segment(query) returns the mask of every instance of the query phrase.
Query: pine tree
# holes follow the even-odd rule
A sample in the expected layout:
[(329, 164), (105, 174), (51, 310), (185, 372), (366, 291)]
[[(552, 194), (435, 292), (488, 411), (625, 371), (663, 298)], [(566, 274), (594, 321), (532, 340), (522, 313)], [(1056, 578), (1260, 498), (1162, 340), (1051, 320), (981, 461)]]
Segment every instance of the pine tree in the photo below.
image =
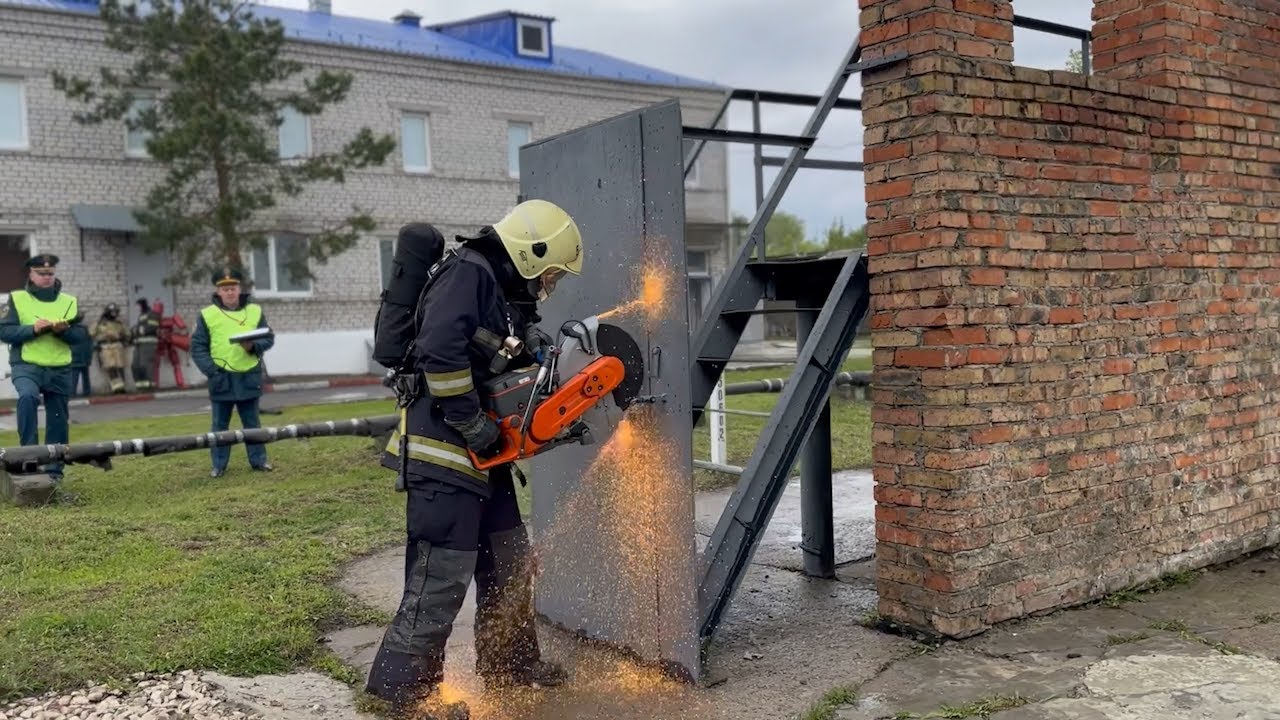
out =
[[(348, 170), (381, 165), (397, 145), (392, 135), (377, 136), (365, 126), (337, 152), (283, 160), (274, 140), (288, 108), (312, 118), (346, 97), (354, 79), (349, 73), (323, 70), (303, 79), (304, 65), (287, 57), (283, 27), (277, 20), (255, 16), (250, 5), (234, 0), (147, 0), (141, 12), (136, 4), (102, 0), (99, 11), (106, 26), (106, 45), (124, 56), (127, 67), (122, 73), (104, 66), (95, 82), (54, 71), (54, 86), (89, 109), (75, 112), (75, 121), (86, 124), (122, 121), (132, 131), (145, 131), (148, 156), (167, 170), (163, 179), (149, 190), (144, 208), (135, 212), (147, 250), (168, 249), (173, 255), (171, 282), (205, 281), (210, 270), (228, 265), (241, 268), (251, 249), (265, 247), (270, 228), (271, 212), (281, 200), (298, 196), (310, 182), (344, 182)], [(352, 247), (360, 235), (376, 227), (371, 215), (355, 206), (346, 219), (308, 234), (307, 253), (287, 259), (287, 269), (298, 279), (311, 277), (307, 257), (321, 262)]]

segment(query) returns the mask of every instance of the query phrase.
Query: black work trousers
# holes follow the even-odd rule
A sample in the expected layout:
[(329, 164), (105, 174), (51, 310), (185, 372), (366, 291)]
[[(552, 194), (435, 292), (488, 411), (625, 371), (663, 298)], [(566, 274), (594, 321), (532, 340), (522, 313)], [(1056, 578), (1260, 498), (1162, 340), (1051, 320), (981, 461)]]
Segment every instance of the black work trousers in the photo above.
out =
[(540, 659), (533, 611), (529, 540), (520, 516), (510, 466), (503, 466), (490, 471), (491, 497), (487, 499), (462, 488), (439, 482), (414, 482), (407, 488), (405, 582), (400, 608), (386, 632), (373, 664), (366, 691), (391, 702), (408, 702), (431, 693), (443, 678), (445, 646), (472, 579), (478, 588), (475, 627), (477, 672), (486, 676), (500, 676), (518, 671)]

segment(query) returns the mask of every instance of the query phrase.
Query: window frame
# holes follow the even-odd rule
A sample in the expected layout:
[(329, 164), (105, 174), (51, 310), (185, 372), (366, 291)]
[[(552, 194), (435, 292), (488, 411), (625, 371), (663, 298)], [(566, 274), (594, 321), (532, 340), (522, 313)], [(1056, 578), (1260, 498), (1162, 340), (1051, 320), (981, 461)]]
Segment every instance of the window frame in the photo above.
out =
[[(310, 116), (303, 114), (290, 106), (284, 106), (281, 111), (282, 121), (277, 128), (277, 154), (280, 160), (287, 163), (292, 162), (303, 162), (312, 157), (314, 149), (313, 142), (313, 130)], [(284, 149), (283, 135), (287, 122), (285, 113), (291, 111), (301, 118), (303, 122), (305, 145), (305, 149), (302, 155), (288, 156), (283, 155)]]
[[(704, 146), (690, 168), (688, 174), (684, 176), (684, 186), (687, 188), (697, 188), (701, 187), (700, 169), (708, 147)], [(698, 141), (687, 139), (682, 144), (682, 169), (684, 158), (687, 158), (689, 153)]]
[[(523, 17), (516, 19), (516, 50), (518, 55), (522, 56), (547, 59), (551, 56), (550, 36), (550, 23), (544, 20)], [(533, 50), (526, 47), (524, 41), (524, 32), (525, 28), (535, 28), (540, 31), (542, 38), (542, 50)]]
[[(431, 144), (431, 114), (427, 112), (405, 110), (401, 112), (400, 133), (400, 144), (403, 172), (410, 174), (429, 174), (433, 172), (433, 156)], [(421, 119), (425, 158), (425, 166), (410, 166), (406, 157), (404, 141), (405, 131), (405, 123), (406, 119)]]
[[(147, 159), (151, 157), (146, 147), (146, 143), (153, 135), (150, 131), (143, 129), (135, 131), (141, 134), (142, 143), (140, 147), (135, 149), (130, 146), (130, 140), (134, 133), (122, 119), (124, 135), (124, 153), (127, 158)], [(148, 102), (154, 107), (158, 97), (153, 93), (137, 93), (126, 115), (140, 102)]]
[[(393, 236), (381, 236), (377, 238), (377, 246), (379, 270), (382, 290), (385, 290), (391, 278), (390, 274), (394, 266), (394, 256), (397, 242), (397, 238)], [(384, 265), (383, 248), (388, 245), (390, 246), (389, 258)]]
[[(277, 290), (280, 268), (277, 261), (277, 240), (282, 238), (291, 239), (296, 239), (309, 243), (310, 238), (304, 234), (298, 233), (281, 232), (268, 235), (265, 249), (267, 254), (268, 272), (272, 287), (268, 289), (261, 288), (254, 257), (257, 248), (250, 248), (249, 262), (245, 264), (249, 271), (250, 278), (253, 282), (252, 293), (255, 297), (266, 298), (308, 298), (313, 296), (315, 283), (312, 278), (306, 278), (307, 290)], [(307, 266), (309, 270), (310, 263), (308, 258)]]
[(0, 81), (6, 81), (13, 82), (18, 88), (18, 103), (20, 138), (18, 144), (6, 144), (0, 141), (0, 151), (29, 151), (31, 147), (29, 113), (26, 89), (26, 77), (6, 74), (0, 74)]
[[(509, 120), (507, 124), (507, 163), (506, 176), (512, 179), (520, 179), (519, 154), (519, 148), (533, 141), (533, 122), (518, 120)], [(513, 148), (512, 141), (512, 130), (518, 127), (525, 128), (527, 132), (526, 140)], [(512, 166), (514, 162), (514, 173)]]

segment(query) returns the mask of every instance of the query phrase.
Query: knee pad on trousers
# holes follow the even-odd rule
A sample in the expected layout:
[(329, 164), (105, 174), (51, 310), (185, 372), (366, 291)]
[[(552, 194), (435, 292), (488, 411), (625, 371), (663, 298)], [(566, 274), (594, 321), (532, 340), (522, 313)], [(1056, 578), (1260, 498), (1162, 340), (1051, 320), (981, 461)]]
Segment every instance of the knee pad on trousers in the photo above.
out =
[(443, 649), (475, 572), (477, 552), (443, 548), (419, 541), (417, 556), (406, 582), (400, 608), (388, 631), (384, 643), (394, 650), (415, 655), (423, 655), (437, 648)]
[(428, 693), (442, 681), (445, 646), (474, 574), (477, 551), (462, 551), (436, 547), (427, 542), (418, 542), (415, 561), (409, 570), (399, 610), (385, 634), (370, 672), (366, 690), (371, 694), (392, 702), (399, 702), (417, 695)]

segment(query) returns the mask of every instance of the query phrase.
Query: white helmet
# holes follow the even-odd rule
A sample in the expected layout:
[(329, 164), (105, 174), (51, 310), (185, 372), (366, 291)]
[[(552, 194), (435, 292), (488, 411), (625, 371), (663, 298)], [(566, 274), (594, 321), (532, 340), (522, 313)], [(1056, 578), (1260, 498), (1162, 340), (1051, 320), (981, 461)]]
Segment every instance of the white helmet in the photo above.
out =
[(579, 276), (583, 263), (583, 246), (580, 231), (571, 216), (559, 206), (545, 200), (533, 199), (519, 204), (493, 227), (520, 275), (529, 280), (537, 279), (553, 267)]

